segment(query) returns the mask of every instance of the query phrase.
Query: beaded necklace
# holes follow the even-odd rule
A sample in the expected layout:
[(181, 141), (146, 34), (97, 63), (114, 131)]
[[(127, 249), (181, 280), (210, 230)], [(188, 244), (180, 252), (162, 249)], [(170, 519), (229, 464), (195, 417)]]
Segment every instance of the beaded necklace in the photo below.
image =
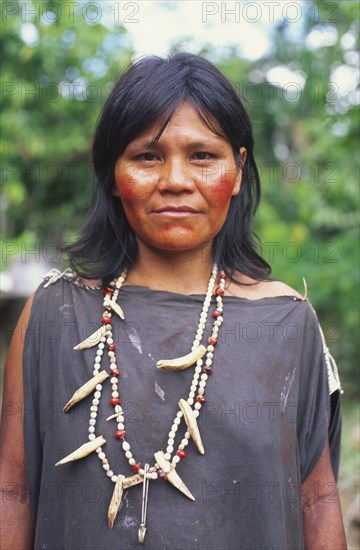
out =
[[(121, 404), (119, 389), (120, 371), (117, 364), (116, 347), (112, 337), (112, 316), (114, 312), (124, 321), (124, 313), (117, 302), (120, 290), (126, 279), (126, 271), (102, 290), (104, 295), (101, 327), (93, 334), (73, 349), (80, 350), (97, 346), (93, 369), (93, 377), (76, 391), (64, 408), (64, 413), (92, 392), (93, 396), (90, 412), (88, 434), (88, 442), (58, 462), (56, 466), (82, 458), (95, 451), (107, 476), (115, 485), (108, 512), (108, 526), (112, 529), (121, 503), (124, 489), (143, 482), (143, 492), (141, 522), (138, 533), (138, 540), (143, 544), (146, 531), (146, 518), (149, 484), (150, 480), (164, 479), (169, 482), (191, 500), (196, 500), (176, 472), (176, 466), (186, 455), (185, 449), (191, 438), (200, 453), (205, 454), (197, 422), (201, 407), (205, 402), (204, 394), (207, 381), (212, 372), (212, 363), (219, 330), (223, 321), (223, 297), (226, 275), (221, 271), (218, 285), (215, 289), (218, 268), (214, 264), (204, 300), (195, 337), (189, 354), (175, 359), (158, 361), (156, 368), (173, 371), (182, 370), (196, 364), (187, 400), (179, 399), (179, 409), (169, 430), (166, 452), (159, 451), (154, 454), (155, 462), (152, 466), (148, 464), (141, 465), (133, 456), (130, 445), (126, 438), (125, 417)], [(110, 377), (112, 392), (109, 403), (114, 411), (106, 420), (115, 420), (116, 425), (115, 438), (121, 442), (124, 455), (135, 474), (129, 477), (122, 474), (115, 474), (102, 448), (106, 441), (102, 436), (96, 436), (97, 415), (104, 381)], [(214, 289), (216, 296), (216, 308), (212, 313), (214, 320), (212, 331), (206, 346), (201, 345)], [(175, 452), (175, 437), (183, 418), (187, 429)], [(106, 349), (110, 365), (110, 373), (100, 370)]]

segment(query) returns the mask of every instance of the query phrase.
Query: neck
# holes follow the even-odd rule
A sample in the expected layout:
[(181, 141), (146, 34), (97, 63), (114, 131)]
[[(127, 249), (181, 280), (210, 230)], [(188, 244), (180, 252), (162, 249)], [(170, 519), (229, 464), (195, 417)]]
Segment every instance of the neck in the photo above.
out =
[(183, 252), (175, 254), (156, 253), (148, 249), (144, 250), (139, 250), (139, 258), (135, 265), (130, 269), (126, 280), (126, 284), (145, 286), (155, 290), (165, 290), (185, 294), (202, 294), (206, 292), (207, 284), (211, 273), (213, 262), (210, 254), (206, 254), (205, 248), (199, 251)]

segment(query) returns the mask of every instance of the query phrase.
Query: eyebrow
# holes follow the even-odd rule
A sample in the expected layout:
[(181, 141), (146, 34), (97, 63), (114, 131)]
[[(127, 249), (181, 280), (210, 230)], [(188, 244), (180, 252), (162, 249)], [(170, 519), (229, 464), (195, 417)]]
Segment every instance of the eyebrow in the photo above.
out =
[[(187, 146), (190, 148), (203, 148), (216, 146), (221, 145), (225, 142), (224, 138), (219, 137), (216, 139), (215, 137), (214, 141), (210, 140), (205, 140), (190, 142)], [(146, 141), (142, 142), (136, 143), (133, 142), (128, 145), (129, 149), (133, 148), (140, 148), (149, 150), (155, 148), (160, 148), (163, 146), (157, 142), (159, 141)]]

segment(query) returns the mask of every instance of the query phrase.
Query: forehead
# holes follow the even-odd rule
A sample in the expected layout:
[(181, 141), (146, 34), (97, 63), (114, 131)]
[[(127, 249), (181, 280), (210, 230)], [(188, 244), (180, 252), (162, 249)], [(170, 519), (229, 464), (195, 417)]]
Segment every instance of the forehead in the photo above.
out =
[(166, 124), (166, 116), (161, 117), (152, 124), (143, 132), (133, 140), (133, 142), (142, 141), (146, 138), (154, 142), (166, 139), (166, 137), (170, 137), (175, 134), (190, 135), (194, 135), (218, 142), (228, 141), (217, 120), (213, 117), (201, 112), (199, 113), (190, 102), (184, 101), (178, 106), (168, 122)]

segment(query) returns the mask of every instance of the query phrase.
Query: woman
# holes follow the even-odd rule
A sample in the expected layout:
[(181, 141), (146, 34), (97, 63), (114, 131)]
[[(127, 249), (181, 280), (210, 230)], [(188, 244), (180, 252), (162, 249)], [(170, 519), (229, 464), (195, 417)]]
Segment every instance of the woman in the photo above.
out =
[[(332, 370), (315, 315), (308, 301), (287, 285), (269, 278), (269, 265), (256, 253), (250, 224), (260, 196), (250, 120), (229, 82), (212, 64), (197, 56), (181, 53), (164, 60), (153, 56), (136, 62), (119, 80), (105, 106), (97, 128), (92, 152), (97, 182), (93, 207), (78, 242), (70, 247), (72, 272), (49, 274), (21, 315), (20, 326), (28, 326), (23, 350), (18, 330), (11, 345), (6, 376), (6, 402), (21, 402), (24, 390), (24, 443), (20, 414), (4, 418), (4, 479), (12, 483), (5, 538), (8, 548), (30, 548), (34, 524), (35, 548), (102, 549), (112, 545), (132, 549), (145, 542), (148, 549), (255, 549), (346, 548), (335, 481), (339, 451), (339, 384)], [(31, 506), (19, 493), (28, 485)]]

